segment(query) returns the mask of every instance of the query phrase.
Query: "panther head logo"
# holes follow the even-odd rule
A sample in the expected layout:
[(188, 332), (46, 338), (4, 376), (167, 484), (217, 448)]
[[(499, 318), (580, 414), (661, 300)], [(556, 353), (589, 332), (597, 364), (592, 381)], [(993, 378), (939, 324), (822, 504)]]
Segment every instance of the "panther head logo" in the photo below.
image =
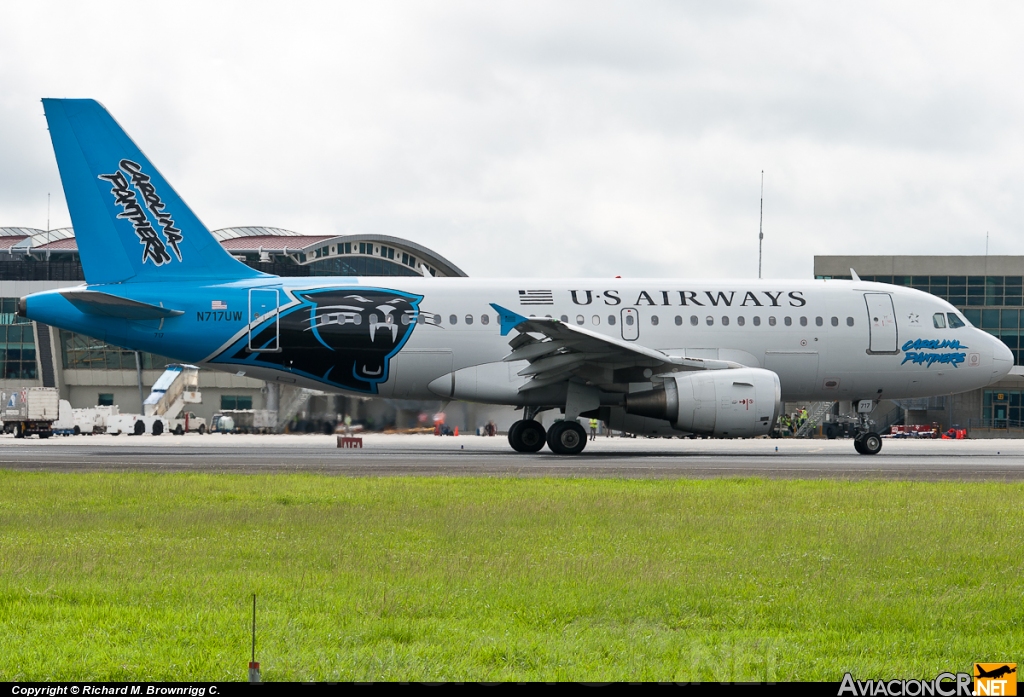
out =
[(264, 326), (255, 331), (251, 342), (253, 346), (272, 345), (275, 330), (279, 327), (281, 351), (275, 352), (250, 352), (244, 342), (229, 351), (228, 362), (240, 362), (279, 367), (347, 390), (375, 394), (379, 385), (387, 380), (390, 359), (404, 346), (418, 321), (423, 322), (418, 309), (422, 296), (390, 290), (361, 288), (347, 289), (332, 288), (293, 292), (300, 303), (281, 312), (278, 325), (273, 318), (266, 320)]

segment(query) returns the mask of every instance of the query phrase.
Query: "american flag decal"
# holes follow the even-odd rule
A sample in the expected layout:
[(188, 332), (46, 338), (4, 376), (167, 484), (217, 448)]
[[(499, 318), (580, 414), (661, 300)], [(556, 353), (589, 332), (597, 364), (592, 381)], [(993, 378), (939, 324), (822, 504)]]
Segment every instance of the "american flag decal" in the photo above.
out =
[(550, 290), (519, 290), (519, 299), (521, 305), (553, 305), (553, 292)]
[(226, 310), (229, 308), (225, 302), (218, 300), (213, 300), (211, 303), (211, 310)]

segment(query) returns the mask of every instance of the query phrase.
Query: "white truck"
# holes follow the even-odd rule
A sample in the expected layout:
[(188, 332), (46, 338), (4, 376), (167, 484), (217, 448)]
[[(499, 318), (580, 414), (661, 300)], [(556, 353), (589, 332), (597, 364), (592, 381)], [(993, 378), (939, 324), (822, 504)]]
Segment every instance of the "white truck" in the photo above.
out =
[(113, 435), (127, 434), (132, 435), (142, 435), (149, 433), (155, 436), (161, 435), (166, 429), (166, 423), (163, 416), (131, 414), (118, 414), (107, 418), (106, 433)]
[[(272, 433), (277, 426), (277, 411), (261, 409), (236, 409), (234, 410), (222, 410), (213, 417), (216, 421), (219, 416), (217, 431), (222, 432), (251, 433)], [(230, 419), (230, 427), (226, 419)]]
[(60, 399), (58, 409), (58, 418), (52, 423), (52, 433), (55, 435), (67, 436), (74, 435), (78, 435), (75, 429), (75, 425), (74, 412), (69, 401)]
[(108, 405), (74, 409), (74, 435), (83, 434), (91, 435), (106, 433), (108, 421), (111, 417), (119, 415), (118, 405)]
[(53, 422), (59, 418), (59, 396), (56, 388), (40, 387), (29, 387), (7, 393), (0, 393), (4, 401), (3, 418), (3, 429), (5, 433), (13, 433), (17, 439), (35, 434), (42, 438), (49, 438), (52, 434)]

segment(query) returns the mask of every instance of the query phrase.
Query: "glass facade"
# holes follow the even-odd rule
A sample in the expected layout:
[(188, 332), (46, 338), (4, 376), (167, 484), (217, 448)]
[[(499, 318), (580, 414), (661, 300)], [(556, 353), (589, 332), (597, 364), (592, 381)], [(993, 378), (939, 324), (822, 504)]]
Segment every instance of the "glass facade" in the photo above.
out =
[[(64, 369), (81, 369), (136, 370), (135, 356), (132, 351), (107, 344), (99, 340), (80, 334), (60, 329), (60, 342)], [(176, 362), (169, 358), (144, 352), (140, 356), (143, 370), (163, 369), (165, 365)]]
[(307, 265), (310, 276), (420, 276), (419, 272), (412, 268), (381, 257), (336, 257), (318, 260)]
[(1022, 392), (1009, 390), (985, 390), (983, 399), (982, 416), (984, 425), (995, 428), (1021, 427), (1021, 412)]
[(16, 316), (18, 298), (0, 298), (0, 378), (10, 380), (37, 378), (36, 348), (32, 324), (31, 320)]
[[(1001, 339), (1012, 351), (1017, 365), (1024, 365), (1024, 342), (1021, 338), (1021, 331), (1024, 326), (1024, 297), (1022, 293), (1023, 276), (882, 276), (860, 275), (861, 280), (887, 283), (914, 288), (940, 297), (957, 307), (973, 325)], [(850, 279), (850, 276), (818, 276), (818, 278)]]

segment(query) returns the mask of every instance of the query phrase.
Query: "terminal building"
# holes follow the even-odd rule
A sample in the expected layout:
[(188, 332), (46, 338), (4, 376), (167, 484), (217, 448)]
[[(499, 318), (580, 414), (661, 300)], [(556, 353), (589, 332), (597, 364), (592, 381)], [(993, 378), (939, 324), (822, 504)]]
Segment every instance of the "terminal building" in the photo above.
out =
[[(142, 401), (170, 358), (122, 349), (82, 335), (33, 322), (15, 315), (17, 299), (31, 293), (81, 284), (85, 281), (72, 228), (43, 229), (0, 227), (0, 391), (32, 386), (54, 387), (75, 407), (116, 404), (125, 413), (140, 413)], [(275, 227), (233, 227), (212, 232), (230, 254), (255, 269), (280, 276), (408, 276), (465, 277), (466, 273), (440, 255), (411, 241), (384, 235), (309, 236)], [(281, 425), (300, 418), (302, 428), (327, 428), (344, 413), (372, 428), (416, 426), (425, 404), (320, 394), (276, 385), (220, 371), (200, 371), (200, 387), (204, 401), (192, 410), (208, 419), (219, 409), (277, 409)], [(496, 416), (491, 409), (463, 404), (449, 407), (450, 422), (475, 427)]]
[(1015, 367), (1003, 380), (982, 390), (918, 400), (901, 400), (902, 418), (906, 424), (939, 424), (944, 429), (951, 427), (967, 428), (972, 436), (1024, 436), (1024, 371), (1021, 367), (1024, 363), (1024, 257), (1016, 256), (815, 256), (814, 273), (818, 279), (852, 279), (851, 268), (863, 281), (876, 281), (915, 288), (944, 299), (960, 310), (968, 321), (1002, 340), (1015, 356)]

